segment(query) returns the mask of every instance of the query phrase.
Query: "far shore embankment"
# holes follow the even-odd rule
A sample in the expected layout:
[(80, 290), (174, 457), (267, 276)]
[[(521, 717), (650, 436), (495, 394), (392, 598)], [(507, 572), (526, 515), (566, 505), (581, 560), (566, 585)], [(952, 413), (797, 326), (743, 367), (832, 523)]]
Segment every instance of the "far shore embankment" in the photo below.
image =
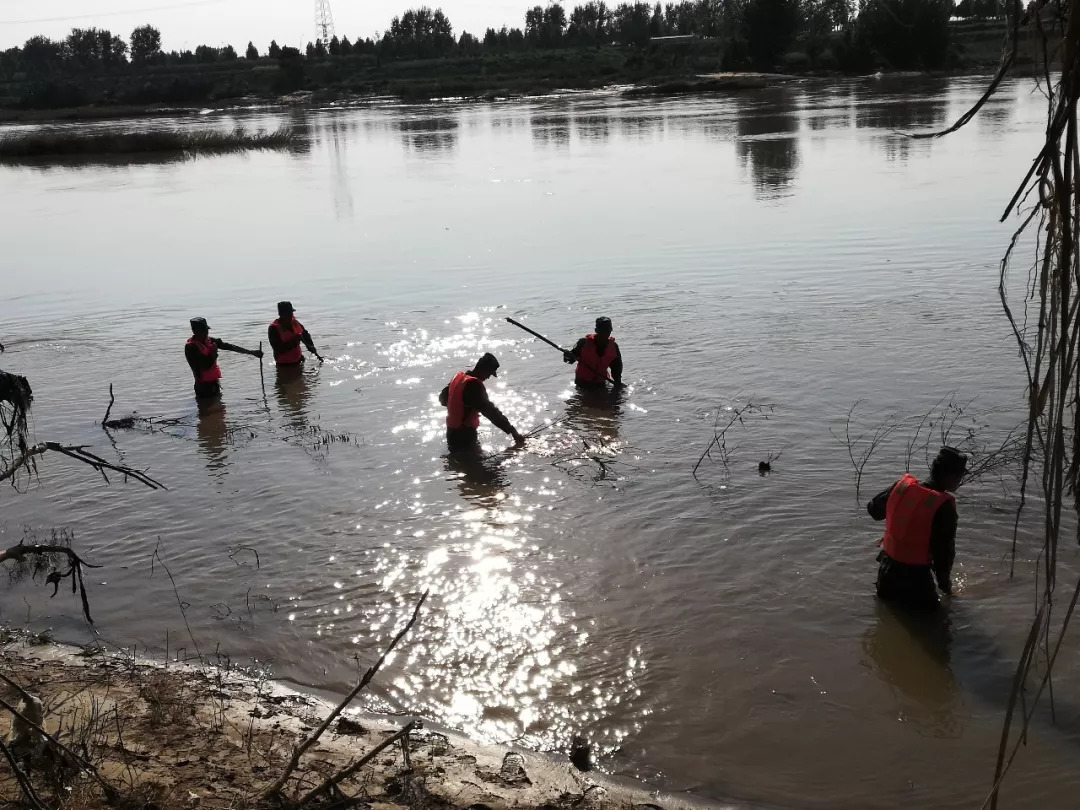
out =
[[(484, 102), (491, 103), (593, 93), (634, 98), (743, 94), (782, 86), (805, 85), (817, 86), (855, 81), (869, 81), (889, 83), (964, 76), (992, 78), (993, 71), (987, 68), (970, 68), (956, 71), (899, 71), (868, 74), (728, 72), (699, 74), (691, 76), (664, 76), (628, 83), (585, 82), (560, 86), (540, 86), (515, 90), (494, 86), (481, 88), (444, 85), (428, 86), (423, 93), (345, 93), (334, 91), (298, 91), (282, 95), (273, 94), (255, 95), (196, 104), (100, 104), (42, 109), (0, 108), (0, 125), (40, 125), (150, 118), (190, 119), (195, 122), (217, 113), (253, 111), (261, 109), (280, 109), (339, 107), (360, 107), (387, 102), (423, 105)], [(1012, 70), (1013, 76), (1022, 77), (1034, 74), (1021, 68)]]

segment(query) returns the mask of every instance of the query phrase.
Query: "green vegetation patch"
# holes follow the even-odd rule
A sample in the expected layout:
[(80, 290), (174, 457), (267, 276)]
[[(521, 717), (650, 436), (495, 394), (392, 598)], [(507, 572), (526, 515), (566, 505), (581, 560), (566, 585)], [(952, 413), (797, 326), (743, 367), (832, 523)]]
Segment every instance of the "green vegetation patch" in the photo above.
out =
[(294, 142), (294, 134), (287, 127), (273, 132), (249, 132), (240, 127), (231, 131), (213, 130), (194, 131), (172, 130), (91, 134), (68, 131), (46, 130), (21, 133), (0, 137), (0, 162), (20, 162), (56, 158), (91, 158), (130, 155), (158, 155), (191, 156), (252, 150), (286, 149)]

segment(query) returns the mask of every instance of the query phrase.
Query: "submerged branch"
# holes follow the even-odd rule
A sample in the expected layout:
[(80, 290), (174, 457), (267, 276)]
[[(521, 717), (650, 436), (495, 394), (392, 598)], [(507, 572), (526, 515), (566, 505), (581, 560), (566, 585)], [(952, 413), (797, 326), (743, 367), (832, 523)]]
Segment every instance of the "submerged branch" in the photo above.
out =
[(83, 560), (70, 546), (57, 544), (21, 544), (0, 551), (0, 564), (7, 562), (21, 563), (28, 562), (28, 558), (34, 558), (35, 564), (46, 565), (56, 558), (65, 556), (70, 566), (65, 573), (55, 569), (46, 576), (46, 583), (54, 586), (52, 597), (56, 596), (59, 586), (64, 579), (71, 579), (73, 593), (79, 593), (84, 616), (87, 622), (92, 625), (93, 621), (91, 616), (82, 573), (82, 568), (101, 568)]

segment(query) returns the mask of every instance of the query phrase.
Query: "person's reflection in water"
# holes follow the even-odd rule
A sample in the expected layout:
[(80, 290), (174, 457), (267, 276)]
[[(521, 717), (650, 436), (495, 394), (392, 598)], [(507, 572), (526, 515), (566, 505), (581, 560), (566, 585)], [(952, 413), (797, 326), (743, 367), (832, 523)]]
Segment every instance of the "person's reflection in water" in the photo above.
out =
[(308, 380), (303, 365), (298, 364), (290, 366), (278, 366), (276, 370), (275, 389), (278, 402), (289, 426), (298, 430), (305, 430), (309, 426), (308, 413), (308, 406), (311, 396)]
[(219, 402), (199, 409), (199, 415), (196, 427), (198, 443), (201, 451), (205, 454), (207, 461), (207, 469), (212, 472), (222, 474), (227, 470), (228, 463), (227, 459), (228, 455), (227, 449), (229, 443), (225, 407)]
[(605, 445), (617, 442), (619, 438), (619, 427), (622, 403), (625, 389), (588, 389), (578, 387), (565, 402), (566, 425), (576, 433)]
[(863, 639), (864, 661), (893, 693), (900, 714), (904, 720), (915, 723), (920, 732), (937, 737), (956, 737), (961, 734), (966, 715), (961, 698), (960, 688), (951, 665), (953, 629), (948, 610), (922, 613), (898, 609), (880, 601), (875, 602), (875, 619)]
[(445, 456), (447, 472), (456, 479), (456, 484), (463, 498), (477, 507), (492, 510), (497, 509), (506, 498), (505, 491), (508, 484), (508, 479), (502, 465), (512, 450), (486, 455), (476, 450), (464, 450), (452, 452)]

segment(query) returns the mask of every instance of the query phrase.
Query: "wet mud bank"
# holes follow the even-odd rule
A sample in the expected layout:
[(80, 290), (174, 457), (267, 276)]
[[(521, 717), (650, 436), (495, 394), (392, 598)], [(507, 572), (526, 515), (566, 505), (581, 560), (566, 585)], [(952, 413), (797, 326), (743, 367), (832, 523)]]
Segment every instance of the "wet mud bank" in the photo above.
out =
[[(499, 810), (503, 808), (675, 810), (727, 806), (662, 795), (642, 784), (581, 770), (566, 760), (506, 746), (483, 745), (412, 716), (383, 717), (346, 709), (305, 753), (284, 791), (273, 801), (264, 794), (286, 771), (290, 758), (330, 714), (335, 705), (271, 679), (267, 673), (226, 666), (152, 662), (100, 649), (77, 649), (23, 638), (9, 642), (0, 652), (0, 735), (21, 765), (18, 775), (9, 767), (0, 768), (0, 802), (9, 807), (34, 807), (19, 779), (25, 777), (44, 806), (172, 808), (357, 807)], [(53, 739), (43, 739), (14, 713), (36, 721)], [(320, 794), (315, 790), (351, 767), (354, 771)]]

